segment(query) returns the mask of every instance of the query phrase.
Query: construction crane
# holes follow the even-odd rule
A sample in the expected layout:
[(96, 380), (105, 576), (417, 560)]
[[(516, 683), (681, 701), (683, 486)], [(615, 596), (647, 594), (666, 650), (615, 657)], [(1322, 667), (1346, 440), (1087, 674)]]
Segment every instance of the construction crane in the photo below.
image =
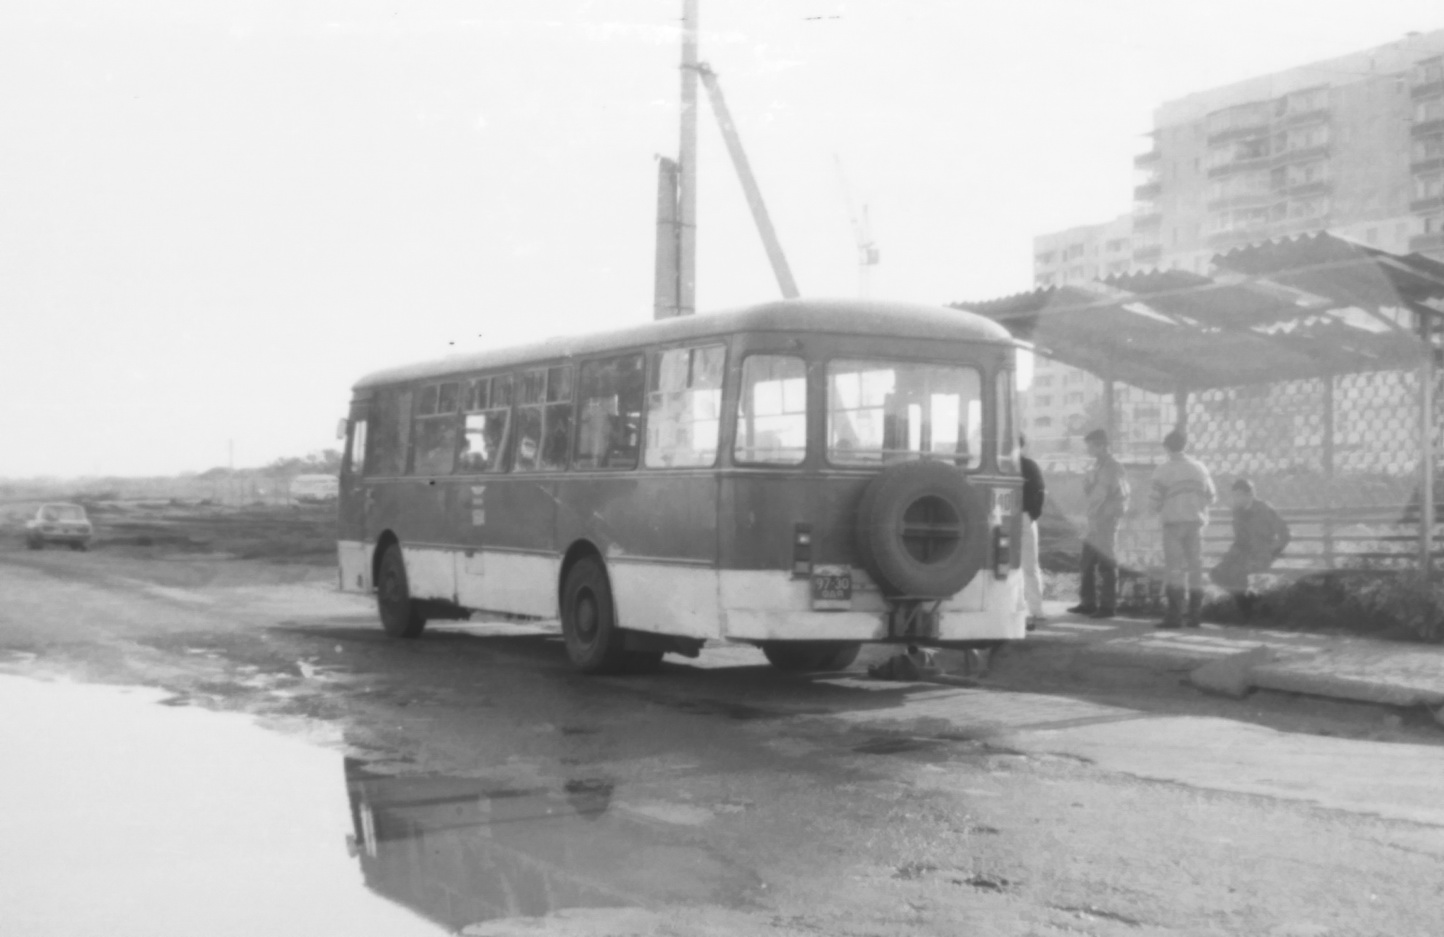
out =
[(699, 63), (697, 69), (708, 95), (727, 147), (774, 273), (784, 298), (797, 298), (799, 293), (783, 251), (777, 237), (725, 101), (715, 73), (706, 63)]
[(859, 296), (866, 298), (871, 295), (871, 269), (880, 262), (880, 252), (875, 242), (871, 236), (868, 206), (864, 203), (860, 217), (854, 207), (847, 179), (840, 157), (835, 154), (834, 158), (844, 201), (853, 230), (858, 253), (859, 277)]

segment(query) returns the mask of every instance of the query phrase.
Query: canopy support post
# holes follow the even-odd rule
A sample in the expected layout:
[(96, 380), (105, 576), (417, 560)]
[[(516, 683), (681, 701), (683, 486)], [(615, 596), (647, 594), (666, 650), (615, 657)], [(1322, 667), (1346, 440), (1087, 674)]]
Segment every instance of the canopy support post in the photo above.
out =
[(1180, 386), (1176, 388), (1173, 395), (1176, 413), (1175, 430), (1186, 434), (1188, 426), (1188, 417), (1187, 412), (1189, 393), (1188, 388)]
[(1335, 448), (1335, 380), (1333, 374), (1324, 374), (1323, 379), (1323, 404), (1324, 410), (1322, 422), (1322, 443), (1321, 466), (1324, 477), (1332, 478), (1334, 474)]
[(1433, 580), (1432, 548), (1435, 523), (1435, 507), (1434, 484), (1435, 477), (1434, 414), (1435, 353), (1434, 342), (1435, 323), (1433, 314), (1420, 310), (1419, 324), (1424, 353), (1420, 371), (1420, 432), (1422, 478), (1421, 482), (1420, 553), (1420, 571), (1427, 580)]
[(1104, 429), (1114, 450), (1118, 451), (1118, 443), (1116, 439), (1116, 414), (1115, 381), (1110, 377), (1103, 377)]

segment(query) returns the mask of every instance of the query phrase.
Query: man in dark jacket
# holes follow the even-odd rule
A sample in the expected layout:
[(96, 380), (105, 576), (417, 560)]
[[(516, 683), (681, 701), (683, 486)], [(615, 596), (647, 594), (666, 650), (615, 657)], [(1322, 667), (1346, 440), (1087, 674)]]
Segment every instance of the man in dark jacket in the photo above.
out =
[(1038, 526), (1045, 500), (1045, 486), (1041, 471), (1037, 463), (1025, 454), (1026, 438), (1020, 434), (1020, 462), (1023, 481), (1022, 496), (1022, 506), (1025, 513), (1022, 535), (1022, 570), (1025, 599), (1028, 611), (1027, 629), (1031, 630), (1045, 620), (1041, 571), (1039, 561), (1038, 536)]
[(1254, 485), (1246, 479), (1237, 479), (1231, 489), (1234, 542), (1209, 574), (1216, 584), (1230, 591), (1244, 619), (1251, 616), (1254, 597), (1248, 591), (1248, 574), (1266, 571), (1289, 544), (1292, 536), (1288, 525), (1268, 503), (1255, 497)]

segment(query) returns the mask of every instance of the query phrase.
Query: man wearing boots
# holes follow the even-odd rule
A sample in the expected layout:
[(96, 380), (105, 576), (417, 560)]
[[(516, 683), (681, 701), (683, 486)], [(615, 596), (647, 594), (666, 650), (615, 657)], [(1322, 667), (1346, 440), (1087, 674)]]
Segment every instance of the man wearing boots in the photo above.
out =
[(1098, 618), (1110, 618), (1116, 613), (1116, 583), (1117, 575), (1116, 554), (1118, 526), (1127, 506), (1128, 484), (1122, 465), (1110, 454), (1108, 434), (1103, 429), (1094, 429), (1083, 438), (1095, 463), (1085, 475), (1083, 486), (1087, 502), (1087, 529), (1084, 537), (1081, 556), (1080, 603), (1068, 611)]
[[(1164, 445), (1169, 457), (1153, 474), (1150, 496), (1151, 507), (1160, 515), (1162, 523), (1164, 563), (1166, 571), (1167, 613), (1159, 628), (1200, 627), (1204, 593), (1201, 553), (1201, 531), (1207, 522), (1208, 510), (1216, 498), (1216, 491), (1208, 470), (1198, 461), (1184, 454), (1188, 439), (1182, 431), (1174, 430), (1165, 437)], [(1186, 622), (1182, 615), (1185, 595), (1188, 603)]]
[(1268, 503), (1255, 497), (1254, 487), (1250, 481), (1240, 478), (1231, 485), (1232, 517), (1234, 542), (1209, 574), (1214, 582), (1231, 593), (1242, 618), (1246, 621), (1252, 617), (1254, 596), (1248, 591), (1248, 574), (1266, 571), (1284, 551), (1291, 539), (1290, 527)]

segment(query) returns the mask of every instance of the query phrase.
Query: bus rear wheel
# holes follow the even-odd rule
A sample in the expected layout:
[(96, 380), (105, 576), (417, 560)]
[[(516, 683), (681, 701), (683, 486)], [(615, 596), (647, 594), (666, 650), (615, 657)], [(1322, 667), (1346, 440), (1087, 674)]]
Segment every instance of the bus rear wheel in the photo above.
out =
[(602, 563), (594, 557), (583, 557), (567, 573), (563, 584), (561, 610), (563, 637), (570, 660), (581, 672), (594, 674), (616, 672), (625, 668), (630, 661), (625, 646), (625, 636), (617, 625), (609, 581)]
[(377, 596), (378, 610), (384, 630), (392, 637), (411, 639), (419, 637), (427, 623), (420, 602), (411, 597), (404, 561), (399, 543), (387, 547), (381, 558), (377, 583)]
[(787, 642), (767, 642), (762, 645), (762, 649), (770, 664), (780, 670), (788, 672), (830, 671), (845, 669), (853, 663), (860, 652), (861, 644), (857, 642), (810, 642), (791, 641)]

